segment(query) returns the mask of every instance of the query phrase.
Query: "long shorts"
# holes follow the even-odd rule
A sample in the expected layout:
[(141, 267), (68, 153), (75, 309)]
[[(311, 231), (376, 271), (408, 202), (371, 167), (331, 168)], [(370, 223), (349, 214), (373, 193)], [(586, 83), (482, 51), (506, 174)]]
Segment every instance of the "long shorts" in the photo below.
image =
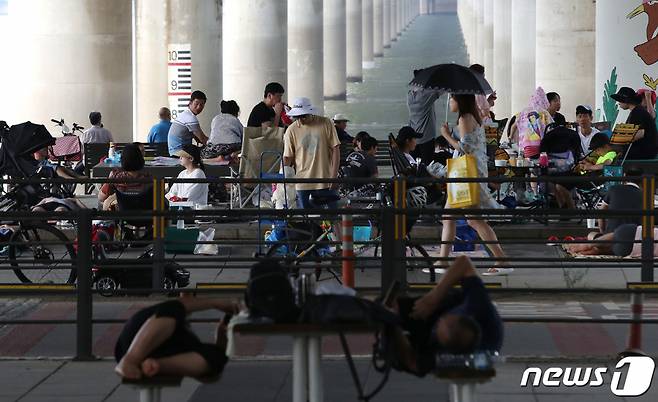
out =
[(134, 338), (145, 322), (152, 317), (168, 317), (176, 320), (176, 326), (174, 331), (168, 339), (149, 354), (149, 358), (161, 358), (191, 352), (195, 352), (202, 356), (210, 368), (209, 375), (218, 375), (222, 371), (228, 360), (223, 350), (221, 350), (214, 344), (203, 343), (191, 330), (186, 320), (186, 313), (185, 308), (179, 300), (171, 300), (141, 310), (127, 321), (115, 345), (115, 358), (117, 362), (126, 354)]

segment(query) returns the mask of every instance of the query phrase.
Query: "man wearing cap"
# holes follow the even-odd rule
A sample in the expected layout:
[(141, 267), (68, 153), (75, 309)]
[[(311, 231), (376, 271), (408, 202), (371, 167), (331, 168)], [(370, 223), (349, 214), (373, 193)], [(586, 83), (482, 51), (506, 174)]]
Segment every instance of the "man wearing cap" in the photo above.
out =
[[(317, 115), (317, 109), (313, 106), (308, 98), (296, 98), (288, 115), (296, 119), (285, 132), (284, 139), (284, 162), (286, 166), (293, 166), (296, 171), (296, 178), (303, 179), (333, 179), (337, 177), (340, 160), (340, 142), (333, 124), (329, 119)], [(296, 187), (299, 203), (302, 208), (311, 208), (315, 207), (310, 201), (311, 195), (318, 196), (325, 196), (335, 194), (332, 189), (337, 186), (327, 183), (298, 183)], [(329, 207), (336, 207), (334, 203)]]
[(576, 120), (578, 125), (577, 129), (581, 142), (581, 148), (584, 154), (588, 154), (590, 147), (590, 143), (594, 135), (600, 131), (592, 126), (593, 115), (591, 106), (585, 105), (579, 105), (576, 109)]
[(90, 124), (93, 126), (82, 133), (81, 137), (81, 141), (83, 144), (92, 143), (108, 143), (113, 142), (113, 138), (111, 132), (103, 127), (101, 120), (103, 119), (100, 112), (93, 111), (89, 115)]
[(168, 133), (168, 145), (169, 155), (175, 155), (185, 144), (192, 144), (192, 139), (196, 138), (198, 142), (206, 145), (208, 138), (201, 128), (197, 117), (204, 109), (207, 98), (203, 91), (196, 90), (192, 92), (187, 109), (181, 113), (173, 120)]
[(353, 143), (354, 138), (346, 132), (347, 124), (350, 120), (346, 116), (342, 114), (336, 114), (333, 118), (334, 125), (340, 142), (343, 143)]
[(632, 88), (622, 86), (616, 94), (611, 95), (611, 98), (618, 102), (621, 109), (631, 111), (625, 123), (637, 125), (641, 128), (635, 135), (634, 140), (628, 153), (627, 159), (654, 159), (658, 152), (658, 131), (655, 121), (643, 106), (641, 106), (641, 99)]

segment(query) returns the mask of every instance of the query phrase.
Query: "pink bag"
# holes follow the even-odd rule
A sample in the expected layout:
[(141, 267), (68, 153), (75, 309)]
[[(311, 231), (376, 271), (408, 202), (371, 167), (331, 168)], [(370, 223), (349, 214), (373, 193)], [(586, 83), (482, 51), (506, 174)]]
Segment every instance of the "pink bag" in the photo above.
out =
[(82, 157), (80, 139), (74, 135), (68, 135), (66, 136), (56, 138), (55, 144), (49, 147), (49, 158), (55, 160), (80, 161)]

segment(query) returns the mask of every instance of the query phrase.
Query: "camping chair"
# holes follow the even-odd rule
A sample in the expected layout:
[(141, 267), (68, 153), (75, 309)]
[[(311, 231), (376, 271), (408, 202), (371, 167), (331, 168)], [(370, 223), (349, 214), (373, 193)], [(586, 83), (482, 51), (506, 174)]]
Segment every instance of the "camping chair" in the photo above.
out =
[[(268, 174), (277, 173), (281, 163), (281, 155), (283, 151), (283, 139), (284, 129), (279, 127), (273, 128), (264, 128), (248, 127), (244, 129), (243, 138), (239, 169), (237, 176), (242, 179), (252, 179), (261, 178)], [(233, 196), (237, 195), (239, 208), (244, 208), (250, 199), (259, 192), (260, 187), (252, 185), (242, 185), (238, 183), (232, 189)], [(242, 197), (245, 192), (249, 195)]]
[(624, 161), (625, 162), (635, 139), (635, 137), (640, 128), (638, 125), (628, 124), (617, 124), (614, 129), (612, 135), (610, 139), (610, 144), (621, 151), (624, 155), (619, 164), (623, 166)]
[[(87, 177), (91, 177), (93, 167), (97, 165), (103, 157), (107, 156), (109, 147), (109, 143), (83, 143), (84, 153), (84, 175)], [(94, 184), (85, 184), (85, 194), (91, 194)]]
[[(153, 211), (153, 205), (154, 191), (152, 186), (149, 186), (141, 192), (124, 192), (117, 190), (115, 192), (117, 200), (118, 211)], [(151, 238), (151, 234), (153, 229), (153, 221), (150, 215), (145, 218), (129, 217), (131, 218), (121, 218), (119, 221), (119, 227), (121, 230), (121, 241), (139, 239), (144, 239)], [(143, 236), (138, 236), (140, 229), (144, 230)], [(133, 234), (132, 238), (125, 236), (129, 233)]]

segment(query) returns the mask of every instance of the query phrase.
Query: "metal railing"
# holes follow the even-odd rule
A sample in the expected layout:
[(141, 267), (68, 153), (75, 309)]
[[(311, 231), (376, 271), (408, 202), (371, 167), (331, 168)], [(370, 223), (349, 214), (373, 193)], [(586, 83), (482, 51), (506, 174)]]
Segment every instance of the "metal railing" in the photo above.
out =
[[(185, 267), (192, 270), (217, 269), (219, 264), (233, 263), (234, 269), (244, 269), (265, 256), (241, 257), (197, 256), (168, 258), (165, 254), (167, 221), (202, 218), (222, 222), (244, 222), (249, 220), (286, 221), (340, 220), (340, 216), (349, 215), (356, 220), (376, 222), (381, 235), (375, 240), (355, 241), (353, 245), (379, 247), (381, 255), (348, 257), (333, 254), (315, 257), (312, 262), (335, 268), (345, 261), (360, 262), (360, 269), (378, 269), (381, 274), (379, 287), (371, 287), (372, 291), (384, 289), (395, 280), (407, 285), (408, 262), (425, 261), (431, 268), (436, 261), (448, 261), (450, 257), (407, 256), (406, 249), (409, 245), (456, 243), (430, 239), (409, 238), (410, 221), (420, 216), (436, 221), (443, 219), (459, 219), (466, 216), (484, 219), (543, 218), (549, 219), (567, 217), (576, 219), (589, 218), (634, 217), (642, 219), (642, 258), (635, 260), (617, 258), (601, 260), (597, 259), (568, 260), (569, 266), (595, 268), (633, 268), (641, 270), (641, 282), (653, 282), (654, 246), (653, 230), (656, 213), (654, 208), (655, 176), (629, 178), (587, 178), (588, 182), (601, 183), (627, 181), (637, 182), (642, 188), (644, 207), (641, 211), (587, 210), (572, 211), (543, 207), (530, 210), (516, 209), (446, 209), (434, 207), (415, 209), (406, 207), (406, 190), (412, 186), (461, 182), (518, 183), (583, 182), (581, 178), (559, 177), (466, 179), (382, 179), (375, 182), (388, 187), (389, 201), (372, 208), (342, 207), (336, 210), (319, 209), (307, 210), (228, 209), (178, 211), (165, 209), (164, 192), (167, 183), (175, 182), (249, 185), (312, 183), (336, 183), (357, 185), (374, 182), (367, 179), (317, 180), (287, 179), (242, 179), (222, 178), (202, 180), (134, 180), (135, 183), (153, 184), (155, 191), (152, 210), (111, 212), (88, 209), (72, 212), (35, 213), (27, 211), (0, 211), (0, 219), (29, 226), (29, 222), (47, 222), (53, 220), (75, 221), (74, 236), (67, 241), (40, 240), (37, 244), (56, 245), (75, 244), (76, 251), (64, 269), (76, 269), (77, 284), (72, 289), (0, 289), (0, 294), (20, 296), (74, 296), (77, 304), (76, 320), (0, 320), (0, 324), (75, 324), (77, 329), (76, 357), (83, 360), (92, 358), (92, 330), (94, 324), (119, 323), (124, 319), (93, 319), (93, 295), (99, 292), (93, 288), (92, 267), (100, 262), (95, 259), (94, 248), (122, 244), (150, 243), (154, 246), (152, 259), (122, 258), (108, 268), (117, 270), (137, 266), (151, 269), (151, 287), (122, 289), (116, 293), (131, 295), (148, 293), (169, 294), (172, 290), (163, 288), (166, 263), (196, 264)], [(153, 239), (119, 242), (114, 240), (100, 241), (92, 239), (94, 220), (120, 221), (129, 218), (144, 218), (152, 221)], [(617, 294), (658, 293), (656, 289), (574, 289), (504, 288), (489, 290), (494, 293), (559, 293), (580, 294), (613, 293)], [(259, 231), (255, 240), (227, 239), (189, 243), (202, 244), (260, 246), (309, 244), (309, 239), (268, 242)], [(563, 257), (509, 257), (504, 259), (518, 268), (555, 268), (557, 263), (566, 263)], [(504, 320), (510, 322), (658, 323), (658, 320), (622, 320), (515, 317)], [(492, 244), (546, 244), (546, 239), (522, 239), (476, 240), (471, 242), (485, 246)], [(80, 184), (117, 183), (126, 180), (94, 179), (75, 180)], [(6, 180), (0, 182), (11, 186), (44, 183), (38, 180)], [(10, 258), (0, 261), (0, 270), (15, 269)], [(221, 292), (216, 289), (181, 289), (202, 294)], [(10, 247), (21, 247), (22, 241), (14, 239), (3, 244)], [(337, 246), (339, 241), (324, 240), (317, 243), (322, 246)], [(492, 257), (473, 258), (475, 263), (497, 261)], [(68, 180), (49, 180), (49, 184), (72, 183)], [(36, 257), (25, 262), (40, 263)], [(288, 257), (279, 257), (282, 261), (291, 262)], [(434, 276), (430, 274), (428, 282), (434, 281)], [(584, 243), (580, 240), (563, 243)]]

